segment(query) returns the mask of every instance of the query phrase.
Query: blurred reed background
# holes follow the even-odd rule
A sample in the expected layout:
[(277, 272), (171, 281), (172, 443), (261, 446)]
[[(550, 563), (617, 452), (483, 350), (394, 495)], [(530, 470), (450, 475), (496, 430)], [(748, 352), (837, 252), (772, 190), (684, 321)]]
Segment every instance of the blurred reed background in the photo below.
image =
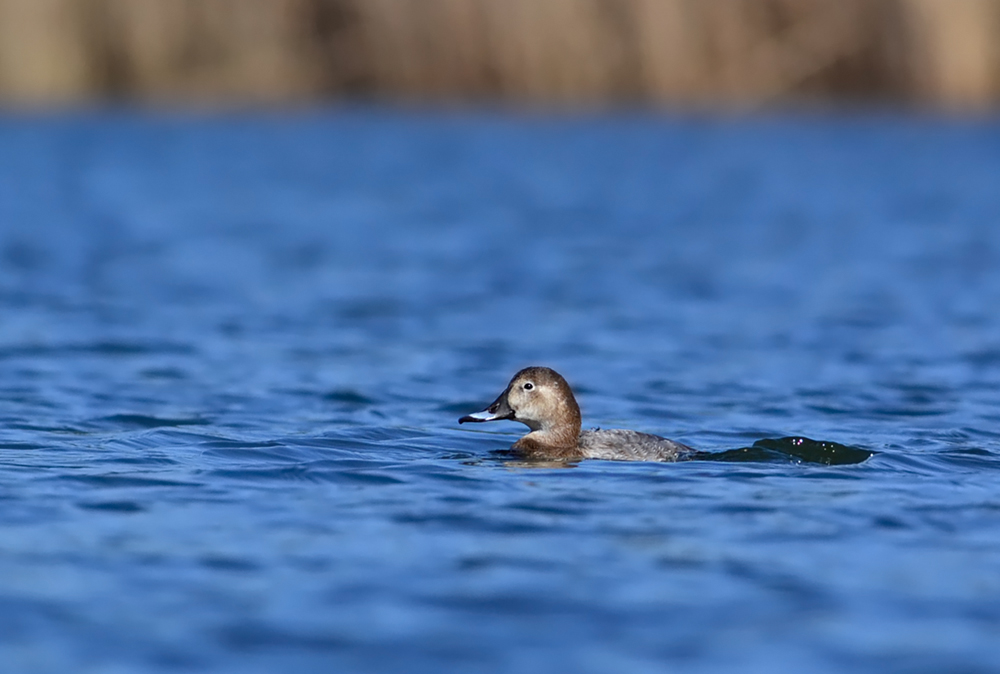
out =
[(1000, 102), (1000, 0), (0, 0), (0, 100), (10, 105), (49, 105), (108, 99), (187, 103), (291, 102), (331, 97), (452, 101), (500, 101), (580, 105), (631, 103), (756, 106), (799, 101), (868, 100), (915, 103), (969, 110), (990, 108)]

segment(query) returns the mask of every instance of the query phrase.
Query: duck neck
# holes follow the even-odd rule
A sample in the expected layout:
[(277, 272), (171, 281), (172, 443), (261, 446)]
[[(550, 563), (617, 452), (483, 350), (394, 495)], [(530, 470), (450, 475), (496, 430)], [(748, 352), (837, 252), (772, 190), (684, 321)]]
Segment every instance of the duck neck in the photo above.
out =
[(580, 458), (582, 454), (578, 446), (578, 438), (579, 432), (562, 435), (554, 435), (552, 431), (539, 430), (527, 434), (514, 443), (513, 448), (528, 457), (540, 459), (567, 459)]
[(533, 429), (514, 444), (514, 449), (533, 455), (565, 458), (579, 453), (578, 445), (581, 426), (579, 411), (573, 410), (577, 413), (563, 423), (552, 425), (545, 424)]
[(579, 435), (580, 431), (579, 427), (562, 426), (557, 428), (541, 429), (533, 431), (524, 436), (521, 440), (530, 440), (534, 443), (539, 445), (553, 447), (577, 447), (579, 439)]

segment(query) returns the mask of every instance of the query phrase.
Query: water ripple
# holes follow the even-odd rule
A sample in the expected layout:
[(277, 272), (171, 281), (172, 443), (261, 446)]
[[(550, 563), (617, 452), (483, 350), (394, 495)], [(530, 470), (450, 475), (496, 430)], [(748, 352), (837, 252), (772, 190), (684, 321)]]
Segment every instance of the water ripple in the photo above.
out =
[[(118, 111), (0, 119), (0, 393), (0, 659), (6, 672), (535, 671), (988, 671), (998, 661), (1000, 482), (1000, 249), (997, 124), (862, 115), (711, 120), (613, 114), (578, 117), (367, 110), (168, 117)], [(524, 428), (510, 422), (467, 430), (454, 420), (488, 400), (515, 370), (530, 364), (549, 364), (569, 377), (588, 425), (635, 428), (679, 439), (698, 449), (696, 460), (672, 463), (527, 462), (508, 449)]]

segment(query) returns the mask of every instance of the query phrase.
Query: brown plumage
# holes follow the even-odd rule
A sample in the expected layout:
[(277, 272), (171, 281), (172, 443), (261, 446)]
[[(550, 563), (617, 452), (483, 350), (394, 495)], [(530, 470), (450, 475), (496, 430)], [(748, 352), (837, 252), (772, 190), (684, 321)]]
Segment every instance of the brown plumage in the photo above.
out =
[(676, 461), (695, 451), (680, 443), (654, 435), (627, 430), (581, 430), (581, 413), (572, 391), (562, 375), (547, 367), (528, 367), (517, 373), (497, 399), (483, 411), (460, 418), (459, 422), (482, 422), (508, 419), (518, 421), (529, 427), (530, 432), (515, 442), (512, 448), (533, 459), (557, 460), (594, 459), (646, 461)]

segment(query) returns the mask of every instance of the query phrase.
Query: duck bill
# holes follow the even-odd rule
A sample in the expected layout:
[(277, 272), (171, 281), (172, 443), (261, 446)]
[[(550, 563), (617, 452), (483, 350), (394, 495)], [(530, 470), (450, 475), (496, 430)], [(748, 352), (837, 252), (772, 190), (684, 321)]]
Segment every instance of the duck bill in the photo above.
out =
[(507, 401), (507, 390), (505, 390), (496, 400), (483, 411), (461, 417), (458, 423), (473, 422), (483, 422), (514, 419), (514, 412), (510, 407)]

